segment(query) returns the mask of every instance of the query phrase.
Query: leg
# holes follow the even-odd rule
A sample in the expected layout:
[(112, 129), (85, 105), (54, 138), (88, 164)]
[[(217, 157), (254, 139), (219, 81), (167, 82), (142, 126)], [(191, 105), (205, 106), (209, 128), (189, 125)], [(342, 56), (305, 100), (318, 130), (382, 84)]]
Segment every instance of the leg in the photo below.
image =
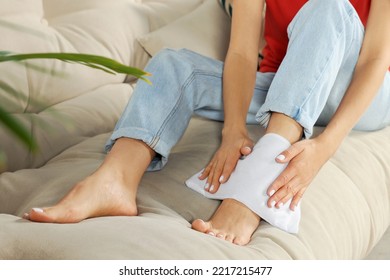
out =
[[(73, 188), (56, 206), (42, 209), (36, 207), (25, 216), (34, 221), (66, 223), (75, 222), (91, 217), (115, 215), (127, 215), (131, 216), (137, 214), (135, 199), (138, 185), (145, 170), (159, 170), (167, 161), (170, 150), (180, 138), (184, 132), (193, 113), (195, 112), (205, 117), (218, 120), (223, 120), (221, 87), (222, 63), (184, 50), (180, 51), (166, 50), (154, 57), (145, 70), (155, 75), (151, 79), (153, 87), (143, 82), (138, 83), (135, 91), (129, 103), (106, 146), (106, 151), (111, 150), (101, 166), (89, 177), (77, 184)], [(254, 121), (255, 110), (252, 109), (251, 119)]]
[[(269, 120), (270, 112), (280, 112), (292, 117), (304, 128), (304, 137), (309, 138), (312, 133), (313, 127), (319, 119), (324, 119), (321, 115), (326, 114), (329, 118), (333, 115), (328, 112), (328, 106), (337, 107), (350, 83), (359, 54), (364, 34), (364, 28), (356, 12), (348, 0), (313, 0), (307, 2), (301, 9), (288, 27), (289, 44), (286, 55), (271, 86), (265, 103), (260, 109), (256, 116), (258, 121), (266, 126)], [(286, 84), (286, 79), (292, 82)]]
[(148, 166), (155, 153), (146, 145), (142, 142), (132, 139), (121, 138), (117, 141), (112, 150), (107, 156), (101, 166), (92, 174), (74, 186), (70, 192), (56, 205), (52, 207), (41, 209), (33, 208), (28, 215), (30, 220), (40, 222), (73, 223), (92, 217), (105, 216), (132, 216), (137, 215), (136, 196), (138, 185), (142, 175)]
[[(335, 1), (311, 0), (299, 12), (289, 27), (290, 42), (286, 56), (276, 75), (268, 92), (266, 101), (261, 107), (257, 115), (257, 120), (267, 127), (268, 135), (272, 132), (281, 135), (291, 143), (298, 141), (301, 137), (303, 131), (305, 137), (310, 137), (314, 126), (330, 95), (335, 96), (342, 96), (351, 79), (359, 52), (363, 36), (363, 30), (362, 25), (355, 11), (348, 1)], [(251, 169), (263, 167), (265, 163), (264, 158), (265, 151), (259, 154), (257, 160), (248, 160), (251, 155), (238, 163), (236, 169), (227, 183), (223, 184), (216, 194), (206, 196), (216, 198), (225, 198), (232, 197), (242, 202), (263, 218), (269, 217), (274, 225), (286, 230), (286, 224), (280, 224), (280, 220), (285, 219), (287, 224), (286, 212), (276, 211), (274, 216), (268, 215), (268, 210), (264, 207), (258, 207), (266, 201), (253, 201), (259, 198), (269, 199), (262, 193), (268, 188), (269, 184), (265, 183), (265, 177), (279, 175), (281, 170), (273, 174), (251, 175)], [(198, 230), (205, 232), (221, 233), (224, 229), (214, 227), (215, 219), (220, 219), (220, 214), (208, 223), (197, 221), (193, 226)], [(190, 185), (201, 193), (205, 193), (202, 189), (202, 182), (196, 182), (196, 178), (190, 178)], [(240, 187), (246, 187), (245, 191), (236, 191)], [(250, 235), (240, 239), (249, 241)], [(276, 152), (273, 156), (273, 159), (280, 153)], [(293, 230), (297, 229), (297, 225), (293, 226)], [(298, 217), (295, 222), (300, 222)]]
[(244, 160), (239, 161), (228, 182), (224, 183), (217, 192), (212, 194), (203, 190), (202, 186), (205, 182), (198, 180), (198, 173), (186, 182), (189, 187), (201, 193), (207, 197), (217, 199), (223, 199), (221, 206), (213, 216), (210, 221), (206, 222), (199, 220), (194, 221), (192, 226), (196, 230), (231, 241), (238, 245), (246, 245), (250, 240), (251, 236), (256, 229), (260, 221), (259, 216), (270, 223), (286, 231), (294, 233), (298, 232), (298, 225), (300, 218), (300, 210), (299, 208), (292, 212), (287, 204), (279, 209), (269, 208), (267, 204), (268, 197), (267, 192), (268, 187), (284, 169), (285, 165), (278, 164), (275, 160), (276, 156), (295, 142), (301, 138), (303, 129), (295, 120), (283, 114), (277, 113), (273, 113), (265, 135), (255, 146), (251, 154), (247, 156)]

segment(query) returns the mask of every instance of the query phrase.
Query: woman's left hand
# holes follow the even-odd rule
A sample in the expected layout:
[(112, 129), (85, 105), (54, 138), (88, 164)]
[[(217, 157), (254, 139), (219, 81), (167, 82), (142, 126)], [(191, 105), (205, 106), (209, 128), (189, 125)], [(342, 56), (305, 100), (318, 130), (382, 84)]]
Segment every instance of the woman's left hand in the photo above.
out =
[(290, 209), (295, 211), (295, 208), (298, 204), (307, 188), (321, 168), (323, 166), (333, 153), (329, 145), (327, 145), (319, 140), (318, 138), (299, 141), (292, 145), (286, 150), (279, 155), (275, 160), (279, 163), (288, 163), (286, 169), (280, 174), (269, 188), (267, 193), (270, 197), (267, 203), (269, 207), (274, 207), (278, 208), (287, 203), (292, 198)]

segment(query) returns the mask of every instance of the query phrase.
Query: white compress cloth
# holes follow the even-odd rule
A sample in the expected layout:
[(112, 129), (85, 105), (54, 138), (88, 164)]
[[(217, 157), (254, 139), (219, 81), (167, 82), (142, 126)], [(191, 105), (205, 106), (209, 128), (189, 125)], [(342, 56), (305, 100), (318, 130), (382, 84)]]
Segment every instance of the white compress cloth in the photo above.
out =
[(198, 177), (201, 172), (197, 173), (186, 181), (186, 185), (192, 189), (208, 198), (222, 200), (228, 198), (234, 199), (244, 204), (263, 219), (272, 225), (290, 233), (297, 233), (299, 228), (299, 224), (301, 212), (299, 204), (293, 212), (289, 208), (292, 199), (278, 209), (274, 207), (270, 208), (266, 205), (269, 198), (267, 193), (267, 189), (277, 177), (285, 168), (287, 164), (276, 163), (275, 159), (280, 153), (287, 149), (290, 145), (289, 141), (276, 134), (270, 133), (263, 136), (254, 147), (252, 153), (243, 159), (239, 160), (235, 169), (226, 183), (222, 183), (215, 195), (208, 192), (204, 189), (207, 182), (207, 178), (201, 181)]

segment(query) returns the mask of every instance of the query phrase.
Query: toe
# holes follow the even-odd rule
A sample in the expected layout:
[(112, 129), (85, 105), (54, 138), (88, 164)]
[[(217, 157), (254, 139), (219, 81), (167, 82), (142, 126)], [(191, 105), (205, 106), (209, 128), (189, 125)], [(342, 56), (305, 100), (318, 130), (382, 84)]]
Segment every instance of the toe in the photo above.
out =
[(37, 208), (32, 208), (28, 214), (27, 214), (29, 218), (31, 221), (40, 222), (52, 222), (52, 219), (46, 214), (47, 209)]
[(200, 232), (204, 233), (208, 233), (212, 232), (211, 229), (211, 227), (209, 223), (207, 223), (200, 219), (196, 219), (192, 224), (192, 229), (193, 229)]
[(215, 236), (220, 239), (225, 240), (226, 236), (224, 233), (219, 233)]
[(241, 237), (236, 237), (235, 239), (234, 237), (233, 243), (237, 245), (243, 246), (248, 244), (250, 239), (245, 238)]
[(234, 237), (235, 236), (229, 234), (227, 235), (226, 236), (225, 240), (231, 243), (233, 243)]
[(43, 208), (34, 208), (30, 211), (29, 215), (31, 221), (46, 223), (74, 223), (78, 222), (83, 219), (81, 218), (80, 220), (78, 213), (79, 212), (72, 208), (66, 208), (58, 206), (53, 206), (55, 207)]

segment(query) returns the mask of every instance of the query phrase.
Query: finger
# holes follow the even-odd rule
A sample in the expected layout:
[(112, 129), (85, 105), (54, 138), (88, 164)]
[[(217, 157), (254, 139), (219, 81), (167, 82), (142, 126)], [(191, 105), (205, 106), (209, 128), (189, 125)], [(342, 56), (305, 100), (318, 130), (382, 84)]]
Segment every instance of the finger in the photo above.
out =
[(209, 191), (210, 187), (212, 183), (212, 181), (214, 174), (214, 167), (216, 164), (216, 162), (214, 161), (210, 164), (210, 168), (208, 174), (206, 183), (204, 188), (205, 188), (206, 191)]
[(252, 148), (248, 146), (244, 146), (246, 147), (242, 147), (240, 150), (240, 153), (245, 156), (249, 155), (252, 151)]
[(290, 164), (275, 180), (270, 186), (268, 189), (267, 194), (271, 197), (282, 187), (286, 184), (293, 178), (296, 176), (296, 172), (294, 168), (290, 167), (292, 166)]
[(307, 188), (304, 188), (302, 189), (294, 196), (290, 205), (290, 209), (295, 212), (296, 206), (297, 208), (301, 200), (306, 189)]
[(207, 180), (205, 186), (205, 190), (209, 192), (215, 188), (213, 184), (213, 182), (215, 174), (215, 169), (218, 164), (218, 162), (220, 161), (216, 160), (212, 162), (209, 174), (208, 175)]
[(197, 177), (201, 180), (202, 180), (206, 179), (209, 175), (214, 163), (214, 158), (213, 158), (204, 169), (201, 173), (199, 177)]
[(227, 159), (223, 168), (222, 174), (219, 179), (219, 183), (224, 183), (228, 181), (237, 164), (239, 157), (238, 156), (234, 157), (232, 156)]
[(248, 155), (252, 152), (254, 145), (253, 141), (250, 139), (246, 139), (241, 146), (240, 151), (241, 155), (247, 156)]
[[(213, 194), (217, 192), (219, 188), (220, 184), (220, 180), (222, 173), (224, 167), (225, 161), (218, 161), (214, 168), (212, 177), (210, 181), (210, 185), (209, 192)], [(209, 178), (211, 177), (210, 175)]]
[(276, 192), (272, 198), (269, 198), (273, 201), (275, 201), (275, 206), (276, 208), (280, 208), (287, 203), (299, 192), (302, 187), (301, 183), (300, 185), (300, 180), (298, 176), (297, 176), (293, 178), (286, 184)]
[(300, 153), (302, 152), (303, 148), (303, 147), (299, 142), (292, 145), (287, 149), (278, 155), (275, 160), (279, 163), (286, 163), (288, 162)]

